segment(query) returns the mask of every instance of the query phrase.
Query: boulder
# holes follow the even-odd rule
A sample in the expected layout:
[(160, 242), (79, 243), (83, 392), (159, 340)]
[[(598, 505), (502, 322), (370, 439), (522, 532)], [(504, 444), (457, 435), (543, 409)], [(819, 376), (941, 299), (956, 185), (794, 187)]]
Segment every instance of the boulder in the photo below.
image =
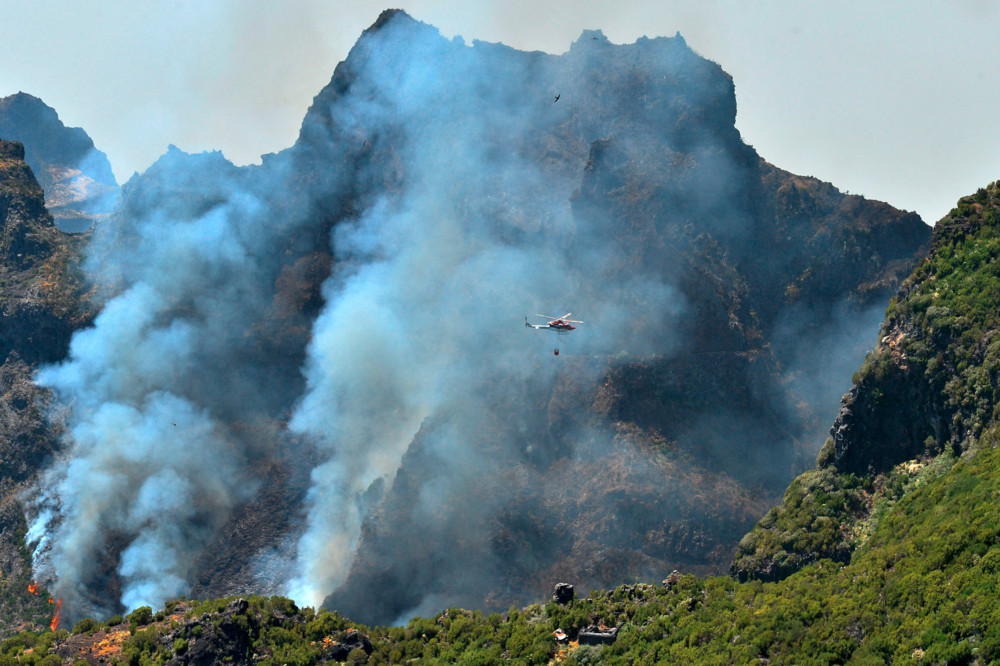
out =
[(600, 645), (613, 643), (616, 639), (618, 627), (609, 628), (596, 625), (590, 625), (579, 632), (578, 638), (580, 645)]
[(574, 589), (573, 585), (566, 583), (557, 583), (554, 588), (554, 592), (551, 599), (556, 603), (565, 605), (574, 599)]

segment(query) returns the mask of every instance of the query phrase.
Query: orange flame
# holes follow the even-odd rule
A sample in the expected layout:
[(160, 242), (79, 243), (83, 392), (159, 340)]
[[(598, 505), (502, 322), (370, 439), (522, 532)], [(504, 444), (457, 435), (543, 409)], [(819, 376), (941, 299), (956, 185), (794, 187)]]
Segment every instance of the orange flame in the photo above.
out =
[(60, 614), (62, 601), (60, 597), (56, 602), (54, 614), (52, 618), (50, 623), (50, 627), (51, 631), (55, 632), (58, 628), (60, 621)]
[(30, 583), (29, 583), (27, 588), (29, 593), (38, 595), (38, 585), (36, 582), (32, 582)]
[(127, 629), (122, 631), (110, 632), (101, 640), (91, 647), (91, 653), (98, 657), (104, 657), (118, 655), (122, 650), (122, 643), (130, 637), (130, 633)]

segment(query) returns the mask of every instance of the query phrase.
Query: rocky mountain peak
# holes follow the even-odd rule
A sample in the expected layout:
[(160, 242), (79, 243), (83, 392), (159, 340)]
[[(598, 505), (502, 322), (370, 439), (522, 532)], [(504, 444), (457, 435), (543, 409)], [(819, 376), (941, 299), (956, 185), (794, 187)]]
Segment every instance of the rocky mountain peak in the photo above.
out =
[(38, 98), (24, 92), (20, 92), (0, 99), (0, 138), (22, 142), (25, 147), (25, 158), (45, 193), (45, 203), (60, 229), (73, 232), (87, 229), (110, 212), (117, 195), (118, 186), (106, 155), (95, 148), (93, 142), (83, 129), (65, 127), (55, 110)]
[(586, 48), (590, 46), (608, 46), (612, 44), (600, 29), (594, 30), (584, 30), (578, 39), (572, 43), (570, 50)]

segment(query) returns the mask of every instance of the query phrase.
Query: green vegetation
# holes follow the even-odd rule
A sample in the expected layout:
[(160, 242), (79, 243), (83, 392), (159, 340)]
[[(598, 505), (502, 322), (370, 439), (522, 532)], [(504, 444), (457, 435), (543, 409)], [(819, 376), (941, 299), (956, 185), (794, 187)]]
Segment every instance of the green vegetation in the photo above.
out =
[(855, 387), (846, 398), (832, 438), (822, 447), (817, 468), (792, 481), (780, 506), (773, 509), (740, 543), (732, 571), (740, 579), (778, 580), (822, 557), (845, 563), (866, 540), (885, 511), (929, 475), (941, 474), (1000, 417), (1000, 254), (1000, 183), (995, 183), (962, 200), (935, 228), (931, 254), (903, 284), (899, 296), (891, 301), (878, 345), (854, 377)]
[(101, 625), (92, 618), (84, 618), (75, 624), (72, 630), (71, 634), (91, 633)]
[(135, 634), (138, 626), (148, 624), (152, 621), (153, 615), (152, 608), (148, 606), (143, 606), (136, 609), (125, 618), (129, 625), (130, 631), (131, 633)]
[(970, 197), (963, 198), (936, 230), (933, 250), (928, 260), (918, 267), (909, 281), (907, 297), (892, 303), (887, 313), (888, 324), (906, 323), (916, 333), (900, 340), (901, 353), (924, 369), (929, 384), (941, 390), (947, 407), (952, 413), (951, 430), (954, 441), (977, 436), (999, 415), (1000, 340), (996, 335), (1000, 311), (1000, 185), (1000, 180)]
[(0, 666), (6, 666), (10, 664), (37, 665), (59, 665), (63, 663), (59, 657), (51, 653), (54, 645), (59, 641), (65, 640), (69, 634), (65, 629), (54, 632), (49, 631), (42, 633), (24, 632), (8, 639), (0, 645)]
[(865, 511), (873, 487), (862, 479), (853, 475), (840, 475), (826, 467), (804, 473), (794, 480), (786, 491), (781, 505), (771, 509), (752, 531), (741, 540), (732, 568), (734, 575), (741, 580), (756, 578), (767, 580), (778, 580), (800, 569), (807, 564), (825, 558), (840, 562), (849, 561), (852, 548), (850, 536), (844, 525)]

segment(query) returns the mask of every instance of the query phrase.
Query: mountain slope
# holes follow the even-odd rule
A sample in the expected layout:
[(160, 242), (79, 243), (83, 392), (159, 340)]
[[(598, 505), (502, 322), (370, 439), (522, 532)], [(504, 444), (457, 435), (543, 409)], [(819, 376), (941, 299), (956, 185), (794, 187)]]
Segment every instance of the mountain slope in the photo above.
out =
[[(877, 393), (896, 385), (893, 372), (876, 372), (882, 363), (901, 373), (931, 357), (953, 365), (954, 377), (925, 395), (959, 417), (950, 419), (961, 439), (946, 438), (943, 447), (929, 436), (918, 461), (904, 462), (913, 452), (904, 439), (858, 439), (851, 428), (842, 433), (840, 454), (831, 441), (821, 459), (820, 474), (871, 494), (867, 536), (843, 562), (820, 558), (775, 582), (672, 574), (661, 584), (645, 583), (621, 586), (561, 604), (552, 602), (489, 616), (453, 608), (391, 628), (358, 625), (327, 611), (300, 610), (280, 599), (216, 600), (192, 611), (182, 627), (157, 627), (124, 643), (123, 650), (186, 662), (177, 645), (189, 650), (194, 618), (203, 626), (232, 627), (227, 637), (211, 634), (200, 648), (240, 663), (316, 662), (348, 658), (354, 663), (401, 663), (414, 659), (429, 663), (549, 663), (552, 658), (566, 664), (745, 663), (764, 661), (771, 664), (990, 663), (1000, 659), (1000, 616), (995, 602), (1000, 568), (1000, 505), (996, 498), (1000, 475), (1000, 426), (997, 422), (993, 350), (989, 344), (999, 327), (994, 302), (1000, 295), (995, 273), (1000, 239), (1000, 182), (964, 199), (935, 229), (931, 255), (907, 281), (888, 313), (883, 332), (906, 330), (910, 343), (889, 336), (867, 359), (837, 421), (841, 425), (852, 408), (860, 426), (874, 427), (877, 410), (857, 411), (857, 404), (883, 405)], [(812, 516), (811, 527), (797, 528), (797, 544), (825, 538), (824, 515), (842, 506), (832, 493), (800, 477), (788, 492), (782, 515)], [(897, 415), (921, 422), (929, 404), (912, 401)], [(934, 338), (943, 328), (935, 307), (946, 308), (961, 324)], [(925, 364), (914, 383), (935, 381)], [(585, 636), (607, 634), (601, 627), (618, 629), (612, 638), (595, 639)], [(846, 532), (859, 526), (842, 515)], [(856, 444), (865, 447), (847, 457), (846, 448)], [(846, 460), (859, 473), (840, 471)], [(954, 401), (958, 396), (976, 395), (979, 400)], [(934, 433), (931, 419), (924, 432)]]
[(32, 382), (36, 366), (65, 356), (72, 331), (88, 322), (90, 314), (73, 263), (79, 244), (57, 230), (44, 206), (43, 193), (24, 160), (25, 152), (21, 144), (0, 140), (0, 335), (0, 467), (0, 628), (6, 635), (15, 629), (47, 626), (52, 613), (46, 598), (28, 594), (27, 587), (32, 578), (31, 561), (25, 545), (24, 493), (29, 491), (38, 471), (58, 449), (59, 419), (46, 419), (46, 412), (52, 405), (51, 395)]
[[(886, 515), (864, 550), (846, 567), (824, 559), (777, 583), (738, 583), (729, 578), (699, 579), (690, 575), (672, 575), (663, 585), (637, 584), (592, 594), (564, 605), (549, 603), (489, 616), (453, 608), (428, 618), (415, 618), (405, 627), (367, 627), (322, 610), (318, 615), (280, 599), (221, 599), (195, 608), (179, 626), (159, 623), (121, 642), (121, 654), (173, 657), (172, 663), (190, 663), (183, 653), (196, 647), (202, 658), (243, 663), (322, 663), (328, 660), (375, 664), (402, 663), (415, 658), (423, 663), (548, 663), (553, 656), (567, 664), (744, 663), (761, 660), (776, 664), (887, 663), (987, 663), (1000, 658), (1000, 617), (994, 600), (998, 590), (1000, 516), (993, 490), (1000, 479), (1000, 434), (992, 427), (978, 441), (976, 452), (947, 470), (923, 477), (923, 483)], [(53, 650), (64, 658), (85, 657), (104, 632), (87, 642), (56, 636)], [(594, 625), (619, 628), (611, 645), (577, 645), (582, 631)], [(553, 634), (562, 628), (571, 641), (560, 645)], [(4, 649), (15, 655), (23, 648), (15, 643)], [(195, 625), (216, 629), (197, 632)]]
[[(63, 599), (66, 618), (102, 617), (179, 597), (282, 592), (309, 606), (325, 602), (361, 620), (387, 623), (453, 603), (497, 610), (538, 595), (566, 577), (586, 588), (652, 578), (678, 567), (706, 574), (725, 571), (736, 542), (812, 459), (897, 284), (925, 252), (930, 231), (918, 217), (771, 166), (740, 139), (732, 78), (676, 36), (614, 46), (599, 32), (585, 32), (566, 54), (522, 53), (502, 45), (450, 40), (401, 12), (386, 12), (364, 35), (313, 102), (294, 147), (239, 169), (217, 154), (187, 155), (173, 147), (145, 173), (124, 184), (119, 209), (94, 231), (82, 264), (104, 309), (72, 342), (68, 356), (39, 370), (36, 381), (66, 407), (64, 448), (35, 478), (28, 513), (36, 575)], [(568, 337), (527, 329), (525, 316), (571, 310), (586, 323)]]

